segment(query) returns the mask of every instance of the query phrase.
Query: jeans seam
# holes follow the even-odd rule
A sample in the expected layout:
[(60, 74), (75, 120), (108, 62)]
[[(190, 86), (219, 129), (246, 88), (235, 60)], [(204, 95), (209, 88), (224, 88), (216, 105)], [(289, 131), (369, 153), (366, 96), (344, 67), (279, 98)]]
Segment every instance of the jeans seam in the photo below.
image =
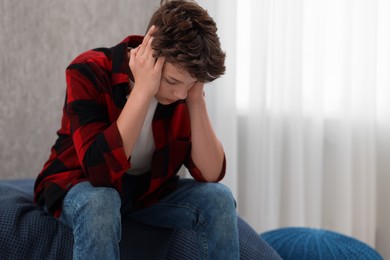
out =
[(204, 259), (208, 259), (208, 248), (207, 241), (205, 233), (206, 233), (207, 226), (207, 222), (204, 220), (202, 212), (198, 207), (192, 207), (188, 204), (183, 204), (165, 203), (156, 203), (156, 205), (166, 206), (170, 206), (184, 208), (189, 210), (197, 214), (198, 214), (199, 218), (198, 217), (199, 222), (203, 227), (203, 232), (200, 234), (203, 246), (204, 252)]
[[(74, 233), (73, 235), (75, 236), (75, 228), (74, 223), (75, 225), (74, 221), (75, 222), (74, 220), (79, 218), (79, 208), (80, 208), (78, 204), (74, 201), (73, 202), (73, 209), (76, 209), (76, 214), (73, 214), (72, 212), (73, 220), (72, 218), (73, 233)], [(77, 259), (80, 259), (79, 251), (80, 251), (79, 247), (79, 243), (75, 243), (77, 244), (75, 245), (76, 251), (74, 249), (73, 253), (75, 254), (77, 251)], [(74, 255), (73, 257), (75, 257)]]

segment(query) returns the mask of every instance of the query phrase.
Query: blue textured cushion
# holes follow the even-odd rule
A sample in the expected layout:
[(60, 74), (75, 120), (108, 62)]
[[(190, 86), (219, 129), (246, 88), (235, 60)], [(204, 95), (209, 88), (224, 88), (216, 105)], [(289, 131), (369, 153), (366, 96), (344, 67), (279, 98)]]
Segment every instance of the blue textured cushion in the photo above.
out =
[[(16, 181), (0, 181), (0, 260), (51, 259), (72, 259), (73, 236), (71, 230), (46, 214), (33, 203), (33, 180), (20, 180)], [(195, 232), (177, 229), (167, 229), (152, 227), (124, 220), (122, 224), (123, 233), (120, 245), (121, 253), (121, 259), (199, 259), (196, 245), (197, 237)], [(240, 239), (240, 259), (250, 260), (255, 259), (280, 259), (277, 253), (243, 220), (239, 216), (238, 220)]]
[(283, 259), (300, 260), (330, 259), (339, 260), (362, 259), (372, 260), (383, 259), (374, 249), (362, 242), (355, 239), (336, 232), (322, 229), (316, 229), (301, 227), (288, 227), (269, 231), (261, 234), (261, 237), (271, 245), (279, 254)]

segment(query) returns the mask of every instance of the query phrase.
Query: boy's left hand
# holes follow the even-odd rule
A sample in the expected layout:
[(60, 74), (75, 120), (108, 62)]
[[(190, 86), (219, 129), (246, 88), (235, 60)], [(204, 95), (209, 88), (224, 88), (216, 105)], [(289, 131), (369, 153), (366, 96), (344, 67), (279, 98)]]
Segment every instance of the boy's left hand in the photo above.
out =
[(186, 99), (187, 103), (195, 103), (201, 100), (203, 100), (204, 94), (204, 83), (202, 82), (196, 82), (187, 93), (187, 97)]

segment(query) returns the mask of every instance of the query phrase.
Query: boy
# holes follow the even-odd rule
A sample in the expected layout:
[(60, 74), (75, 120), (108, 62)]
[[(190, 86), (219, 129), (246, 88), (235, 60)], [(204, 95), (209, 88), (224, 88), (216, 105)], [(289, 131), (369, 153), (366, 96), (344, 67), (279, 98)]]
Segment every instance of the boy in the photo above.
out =
[[(203, 259), (239, 259), (239, 249), (236, 212), (234, 199), (228, 188), (217, 182), (223, 178), (226, 164), (223, 148), (216, 136), (209, 121), (203, 92), (204, 84), (220, 77), (225, 71), (225, 55), (221, 49), (215, 23), (208, 13), (193, 1), (176, 0), (164, 2), (152, 17), (145, 37), (129, 36), (115, 47), (94, 49), (78, 56), (66, 69), (67, 89), (61, 127), (57, 133), (58, 137), (49, 158), (35, 182), (35, 201), (44, 209), (73, 230), (74, 238), (73, 259), (119, 259), (119, 243), (121, 236), (121, 218), (128, 218), (155, 226), (192, 229), (199, 234), (199, 251)], [(175, 175), (184, 163), (194, 179), (180, 179)]]

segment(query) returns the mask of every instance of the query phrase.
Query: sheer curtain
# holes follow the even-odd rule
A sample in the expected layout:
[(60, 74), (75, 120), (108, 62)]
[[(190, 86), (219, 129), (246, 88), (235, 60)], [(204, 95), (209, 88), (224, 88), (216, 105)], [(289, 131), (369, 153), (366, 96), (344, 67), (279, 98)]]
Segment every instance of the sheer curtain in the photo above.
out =
[(334, 230), (357, 238), (373, 246), (384, 245), (390, 238), (390, 230), (385, 223), (386, 232), (378, 236), (377, 229), (386, 221), (384, 216), (389, 216), (388, 203), (382, 196), (390, 196), (387, 187), (381, 180), (388, 180), (387, 173), (390, 168), (385, 152), (389, 150), (380, 140), (389, 140), (390, 110), (388, 105), (390, 98), (390, 18), (390, 0), (251, 0), (229, 1), (198, 1), (217, 19), (222, 43), (227, 53), (228, 74), (207, 89), (212, 119), (226, 149), (228, 163), (228, 174), (227, 185), (231, 186), (237, 197), (239, 213), (260, 232), (284, 226), (306, 226)]

